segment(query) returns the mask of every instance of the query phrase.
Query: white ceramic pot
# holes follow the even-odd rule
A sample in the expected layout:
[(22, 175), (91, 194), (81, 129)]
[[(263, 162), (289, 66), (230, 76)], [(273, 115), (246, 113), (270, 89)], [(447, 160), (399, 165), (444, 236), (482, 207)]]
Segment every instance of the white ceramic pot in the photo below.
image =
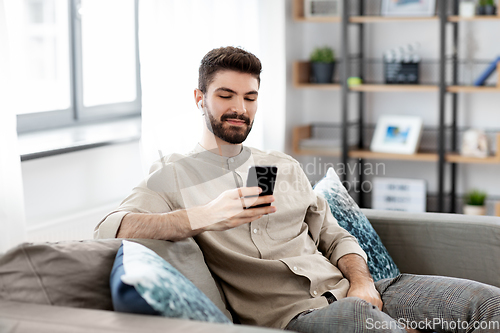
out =
[(468, 215), (486, 215), (486, 206), (465, 205), (464, 205), (463, 208), (463, 214)]

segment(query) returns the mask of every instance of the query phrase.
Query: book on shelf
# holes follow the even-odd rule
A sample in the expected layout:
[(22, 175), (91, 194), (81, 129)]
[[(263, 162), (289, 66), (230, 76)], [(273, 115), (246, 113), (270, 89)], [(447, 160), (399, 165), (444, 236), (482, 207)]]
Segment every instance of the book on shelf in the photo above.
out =
[(484, 85), (487, 79), (493, 74), (497, 67), (498, 62), (500, 62), (500, 56), (499, 56), (494, 60), (493, 60), (483, 72), (476, 80), (474, 83), (474, 86), (480, 86)]

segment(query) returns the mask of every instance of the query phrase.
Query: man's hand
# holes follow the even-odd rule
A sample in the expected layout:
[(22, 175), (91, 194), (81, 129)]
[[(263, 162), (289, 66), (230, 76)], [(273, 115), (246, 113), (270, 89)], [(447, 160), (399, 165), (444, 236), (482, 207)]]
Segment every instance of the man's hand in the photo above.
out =
[(250, 207), (273, 202), (275, 198), (271, 195), (259, 197), (257, 196), (263, 191), (258, 187), (244, 187), (225, 191), (214, 200), (206, 205), (188, 212), (189, 221), (193, 230), (210, 231), (221, 231), (231, 229), (258, 219), (266, 214), (275, 213), (276, 207), (272, 206), (253, 208)]
[(347, 294), (348, 297), (358, 297), (372, 304), (382, 310), (383, 304), (380, 295), (376, 289), (372, 278), (370, 274), (366, 263), (362, 257), (356, 254), (347, 254), (339, 259), (337, 265), (344, 275), (350, 282), (350, 287)]

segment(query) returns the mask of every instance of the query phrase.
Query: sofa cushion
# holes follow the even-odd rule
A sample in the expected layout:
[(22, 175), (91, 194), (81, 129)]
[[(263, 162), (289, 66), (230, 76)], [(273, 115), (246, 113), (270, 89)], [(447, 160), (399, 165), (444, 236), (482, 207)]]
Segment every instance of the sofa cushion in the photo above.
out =
[(395, 277), (400, 273), (396, 265), (368, 220), (351, 197), (343, 185), (338, 176), (333, 168), (329, 168), (325, 177), (316, 184), (314, 188), (315, 192), (323, 196), (327, 201), (333, 215), (337, 220), (340, 226), (345, 229), (357, 239), (360, 245), (367, 255), (369, 269), (372, 276), (375, 281), (386, 278)]
[[(113, 310), (109, 282), (109, 278), (116, 254), (121, 244), (121, 239), (104, 239), (98, 240), (68, 241), (64, 242), (31, 244), (25, 243), (11, 250), (0, 258), (0, 299), (13, 301), (84, 308)], [(221, 296), (209, 271), (205, 264), (202, 253), (193, 239), (191, 238), (179, 242), (139, 239), (133, 240), (153, 250), (161, 257), (168, 261), (189, 279), (223, 311), (226, 316), (230, 316), (223, 303)]]
[(151, 250), (142, 245), (124, 240), (116, 256), (110, 279), (112, 298), (115, 311), (143, 314), (159, 314), (166, 317), (231, 324), (226, 316), (197, 288), (175, 268)]

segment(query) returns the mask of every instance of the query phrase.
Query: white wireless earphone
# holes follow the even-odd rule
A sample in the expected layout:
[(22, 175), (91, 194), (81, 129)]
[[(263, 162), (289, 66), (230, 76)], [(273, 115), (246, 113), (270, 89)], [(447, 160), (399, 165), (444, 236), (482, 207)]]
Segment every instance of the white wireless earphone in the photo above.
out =
[(202, 114), (203, 116), (204, 114), (204, 113), (202, 105), (202, 100), (200, 100), (197, 105), (198, 105), (198, 108)]

